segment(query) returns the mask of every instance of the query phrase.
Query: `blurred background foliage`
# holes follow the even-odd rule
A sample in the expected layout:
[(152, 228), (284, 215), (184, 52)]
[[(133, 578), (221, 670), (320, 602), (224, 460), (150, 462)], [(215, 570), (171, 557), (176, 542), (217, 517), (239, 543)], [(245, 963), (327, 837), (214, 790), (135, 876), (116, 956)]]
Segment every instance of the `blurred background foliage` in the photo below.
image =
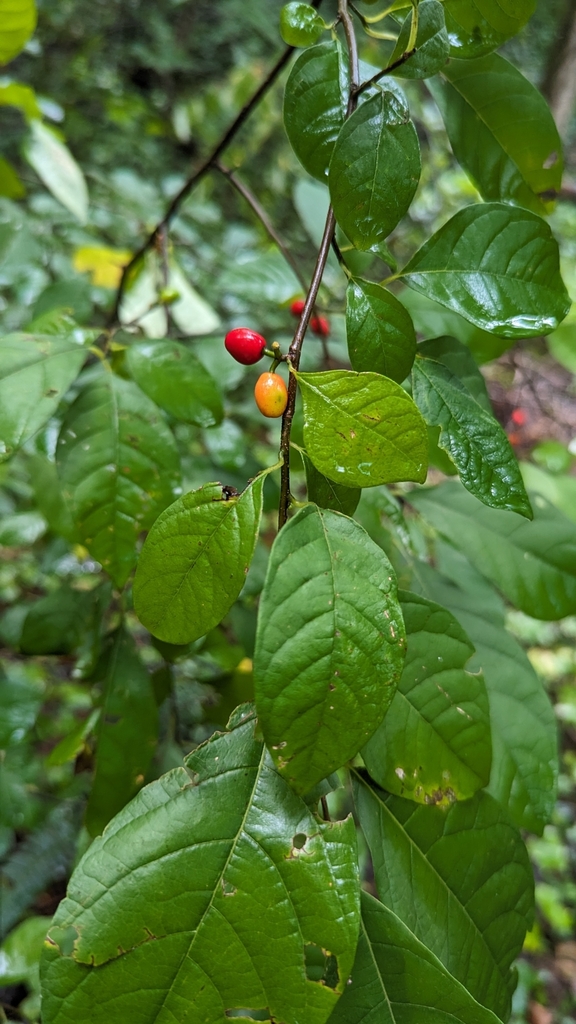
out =
[[(219, 137), (279, 53), (279, 0), (58, 0), (40, 0), (38, 32), (0, 78), (0, 330), (5, 334), (39, 320), (47, 332), (68, 313), (82, 327), (100, 327), (107, 322), (122, 264), (152, 228), (194, 164)], [(54, 450), (63, 407), (54, 422), (0, 470), (0, 855), (4, 864), (0, 900), (0, 1018), (39, 1020), (37, 961), (46, 923), (63, 895), (70, 869), (91, 840), (81, 822), (93, 771), (93, 738), (104, 675), (103, 639), (119, 622), (122, 600), (67, 525), (55, 481)], [(278, 424), (263, 424), (250, 399), (255, 372), (226, 358), (221, 341), (225, 329), (246, 323), (279, 342), (288, 341), (292, 324), (287, 305), (301, 287), (245, 203), (216, 172), (190, 197), (172, 225), (170, 248), (188, 283), (216, 310), (222, 328), (193, 340), (194, 350), (225, 391), (225, 420), (214, 428), (176, 424), (186, 490), (215, 478), (239, 488), (261, 467), (269, 464), (278, 442)], [(513, 612), (507, 625), (523, 645), (554, 701), (561, 735), (562, 767), (558, 807), (543, 836), (528, 839), (537, 881), (538, 920), (527, 940), (515, 1002), (515, 1024), (563, 1024), (576, 1014), (576, 619), (546, 625)], [(160, 739), (146, 782), (179, 762), (182, 754), (226, 722), (231, 709), (250, 696), (256, 601), (263, 581), (278, 492), (272, 479), (266, 489), (270, 537), (263, 536), (243, 592), (223, 626), (185, 650), (153, 645), (128, 608), (128, 621), (140, 657), (152, 674), (160, 718)], [(528, 483), (576, 519), (576, 311), (549, 342), (519, 343), (485, 370), (496, 410), (523, 462)], [(327, 201), (325, 190), (302, 172), (286, 141), (281, 119), (281, 84), (277, 84), (225, 155), (253, 190), (307, 274), (311, 272)], [(389, 242), (399, 264), (455, 210), (479, 197), (450, 154), (439, 115), (423, 83), (407, 84), (423, 150), (424, 171), (416, 202)], [(85, 219), (60, 204), (24, 156), (30, 139), (28, 94), (15, 106), (1, 89), (17, 82), (32, 87), (45, 124), (61, 135), (86, 177), (90, 201)], [(574, 4), (569, 0), (540, 0), (535, 18), (503, 52), (550, 95)], [(567, 284), (576, 299), (576, 116), (562, 125), (566, 143), (566, 197), (551, 216), (562, 250)], [(500, 355), (479, 332), (414, 299), (413, 313), (418, 329), (432, 336), (450, 331), (468, 342), (481, 361)], [(333, 367), (344, 357), (343, 277), (331, 258), (320, 299), (332, 325), (329, 354)], [(384, 508), (365, 495), (359, 516), (368, 529)], [(314, 336), (307, 341), (306, 369), (321, 365), (321, 343)], [(381, 43), (365, 39), (363, 59), (378, 64)], [(384, 265), (359, 254), (363, 271), (377, 273)], [(171, 323), (174, 336), (186, 336), (185, 324)]]

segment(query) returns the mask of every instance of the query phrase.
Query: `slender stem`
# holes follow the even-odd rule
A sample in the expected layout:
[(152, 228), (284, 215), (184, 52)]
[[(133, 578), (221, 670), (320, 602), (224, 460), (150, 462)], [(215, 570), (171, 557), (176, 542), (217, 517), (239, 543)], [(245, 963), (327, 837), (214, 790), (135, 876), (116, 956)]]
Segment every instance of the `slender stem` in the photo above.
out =
[(404, 53), (397, 60), (387, 67), (376, 74), (370, 79), (362, 83), (358, 88), (356, 94), (358, 96), (366, 90), (379, 82), (381, 78), (392, 73), (395, 70), (406, 62), (416, 51), (415, 46), (413, 49)]

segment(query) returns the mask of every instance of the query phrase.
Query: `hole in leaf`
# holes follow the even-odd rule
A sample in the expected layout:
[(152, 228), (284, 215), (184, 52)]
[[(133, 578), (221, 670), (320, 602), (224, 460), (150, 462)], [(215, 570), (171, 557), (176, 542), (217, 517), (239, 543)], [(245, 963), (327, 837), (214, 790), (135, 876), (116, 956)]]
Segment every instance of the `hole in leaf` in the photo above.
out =
[(308, 838), (306, 834), (302, 833), (297, 833), (293, 838), (292, 843), (294, 848), (298, 849), (302, 849), (305, 845)]
[(237, 888), (230, 883), (224, 879), (222, 879), (222, 888), (224, 896), (232, 896), (236, 894)]
[(264, 1009), (238, 1008), (234, 1008), (225, 1010), (225, 1017), (235, 1019), (240, 1018), (248, 1020), (263, 1022), (270, 1022), (270, 1012), (268, 1008)]
[(334, 955), (315, 944), (308, 944), (304, 947), (305, 963), (306, 973), (308, 980), (319, 983), (323, 983), (328, 987), (335, 989), (339, 982), (339, 976), (337, 960)]

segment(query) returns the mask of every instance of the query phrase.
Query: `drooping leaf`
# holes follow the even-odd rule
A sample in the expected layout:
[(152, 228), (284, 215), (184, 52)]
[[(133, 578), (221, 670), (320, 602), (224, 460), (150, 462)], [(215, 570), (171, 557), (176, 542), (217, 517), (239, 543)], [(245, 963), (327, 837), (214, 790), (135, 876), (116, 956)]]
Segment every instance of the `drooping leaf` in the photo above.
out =
[[(353, 962), (359, 927), (359, 895), (354, 821), (321, 823), (277, 774), (261, 741), (255, 738), (255, 720), (246, 707), (239, 709), (231, 732), (216, 735), (187, 758), (188, 771), (178, 767), (144, 789), (110, 824), (102, 837), (94, 842), (78, 866), (51, 928), (43, 966), (43, 1017), (45, 1024), (90, 1019), (96, 1024), (128, 1019), (150, 1024), (164, 1016), (223, 1024), (243, 1009), (251, 1015), (266, 1010), (270, 1018), (290, 1024), (324, 1024), (344, 988)], [(306, 965), (321, 960), (318, 980), (308, 978)]]
[(215, 381), (205, 369), (193, 351), (176, 341), (167, 339), (140, 342), (130, 346), (126, 353), (126, 362), (130, 374), (138, 385), (155, 403), (179, 420), (207, 427), (220, 423), (223, 417), (222, 399)]
[(71, 339), (29, 335), (20, 333), (6, 336), (0, 340), (0, 461), (8, 457), (46, 423), (55, 412), (61, 399), (78, 375), (87, 355), (87, 350)]
[(489, 508), (476, 502), (457, 482), (449, 482), (436, 487), (410, 493), (410, 500), (428, 521), (453, 545), (460, 550), (481, 573), (498, 587), (511, 603), (527, 614), (540, 619), (558, 619), (576, 612), (576, 525), (565, 517), (540, 495), (533, 496), (534, 521), (530, 523), (512, 513)]
[(97, 734), (95, 773), (86, 811), (86, 825), (91, 835), (99, 835), (111, 818), (127, 804), (143, 785), (156, 746), (158, 727), (158, 713), (150, 674), (140, 660), (132, 637), (121, 626), (111, 641), (107, 659), (101, 714)]
[(308, 500), (323, 508), (331, 509), (348, 516), (353, 516), (361, 496), (361, 492), (359, 488), (346, 487), (335, 483), (319, 472), (303, 450), (301, 453), (306, 475), (307, 492)]
[(488, 696), (482, 675), (464, 669), (475, 649), (463, 629), (448, 610), (415, 595), (400, 591), (400, 598), (407, 634), (407, 653), (403, 671), (389, 711), (384, 720), (361, 753), (371, 777), (390, 792), (424, 803), (444, 804), (469, 798), (490, 780), (491, 746)]
[(468, 491), (485, 504), (493, 508), (513, 511), (531, 519), (532, 511), (524, 486), (519, 466), (507, 436), (494, 416), (478, 403), (458, 376), (443, 363), (424, 355), (418, 355), (412, 373), (413, 398), (428, 425), (440, 427), (439, 446), (447, 452), (459, 472), (461, 481)]
[(418, 346), (418, 352), (425, 356), (444, 364), (462, 382), (478, 404), (487, 412), (492, 413), (492, 407), (484, 378), (470, 349), (465, 343), (452, 336), (440, 336), (424, 342)]
[(531, 211), (499, 203), (487, 203), (468, 206), (457, 213), (418, 251), (400, 274), (411, 287), (453, 310), (480, 328), (511, 338), (551, 333), (567, 314), (570, 304), (568, 293), (560, 276), (558, 247), (547, 224)]
[(563, 169), (562, 144), (551, 112), (541, 93), (511, 64), (498, 54), (491, 54), (478, 60), (451, 60), (437, 81), (430, 83), (431, 91), (441, 110), (454, 154), (471, 178), (485, 200), (509, 201), (543, 215), (561, 187)]
[[(490, 720), (493, 754), (489, 791), (508, 812), (517, 827), (541, 834), (554, 809), (558, 771), (558, 749), (557, 724), (550, 700), (521, 646), (505, 629), (505, 606), (492, 589), (461, 556), (455, 552), (448, 565), (441, 561), (441, 574), (425, 564), (420, 564), (416, 581), (425, 594), (451, 610), (473, 641), (476, 651), (470, 663), (471, 671), (483, 671), (490, 702)], [(454, 569), (456, 559), (461, 564)]]
[(219, 483), (210, 483), (186, 494), (171, 505), (156, 521), (143, 547), (134, 582), (134, 605), (139, 618), (154, 636), (173, 644), (184, 644), (201, 637), (220, 622), (240, 593), (254, 552), (262, 510), (264, 475), (259, 475), (238, 497), (227, 497)]
[(467, 990), (448, 972), (441, 962), (394, 913), (364, 891), (361, 896), (362, 919), (359, 943), (349, 984), (330, 1019), (330, 1024), (397, 1024), (422, 1024), (431, 1020), (436, 1024), (499, 1024), (498, 1018), (474, 1000)]
[(370, 785), (365, 777), (354, 771), (355, 800), (360, 822), (372, 856), (376, 883), (381, 901), (439, 958), (449, 972), (483, 1005), (507, 1021), (516, 978), (511, 968), (533, 919), (534, 883), (526, 846), (505, 812), (490, 795), (481, 791), (469, 800), (453, 804), (448, 808), (420, 805), (389, 794)]
[(375, 283), (359, 279), (351, 279), (347, 291), (346, 324), (348, 350), (352, 367), (357, 371), (373, 371), (400, 383), (408, 376), (413, 363), (416, 350), (416, 337), (411, 317), (403, 305), (390, 291)]
[(66, 145), (38, 119), (31, 121), (30, 136), (25, 145), (24, 152), (26, 159), (36, 172), (43, 183), (59, 202), (69, 210), (81, 224), (85, 224), (88, 216), (88, 192), (84, 175)]
[(445, 0), (444, 6), (452, 56), (466, 59), (479, 57), (499, 47), (508, 39), (517, 34), (533, 15), (536, 5), (536, 0)]
[(348, 100), (349, 75), (341, 44), (337, 40), (316, 45), (308, 49), (298, 57), (290, 73), (286, 86), (284, 102), (284, 122), (290, 143), (302, 165), (314, 177), (325, 183), (330, 162), (336, 140), (344, 123)]
[(329, 181), (331, 199), (337, 222), (355, 247), (361, 250), (369, 250), (385, 240), (406, 213), (414, 196), (421, 172), (420, 149), (417, 135), (406, 106), (394, 92), (379, 90), (375, 95), (361, 104), (345, 122), (338, 136), (330, 162)]
[[(444, 4), (436, 0), (421, 0), (418, 8), (419, 14), (418, 29), (415, 44), (416, 52), (393, 72), (397, 78), (422, 79), (435, 75), (447, 64), (450, 48), (450, 42), (446, 27), (444, 12)], [(408, 48), (412, 21), (412, 13), (410, 13), (403, 23), (396, 45), (388, 62), (390, 66), (401, 58)]]
[(170, 502), (179, 483), (179, 459), (176, 445), (159, 409), (134, 384), (106, 371), (85, 387), (67, 412), (59, 435), (56, 458), (64, 495), (83, 543), (120, 588), (124, 585), (136, 561), (135, 543), (140, 532), (149, 527), (158, 515)]
[(297, 374), (304, 404), (304, 438), (306, 450), (317, 469), (334, 481), (353, 487), (367, 487), (400, 480), (423, 482), (426, 476), (428, 444), (425, 423), (412, 400), (398, 384), (376, 373), (359, 373), (341, 370)]
[(37, 17), (34, 0), (0, 0), (0, 65), (6, 64), (20, 52), (34, 31)]
[(356, 754), (382, 720), (390, 704), (405, 656), (405, 635), (394, 574), (387, 557), (357, 522), (332, 511), (308, 504), (281, 530), (274, 544), (260, 601), (254, 663), (254, 675), (257, 712), (265, 739), (280, 773), (302, 794)]

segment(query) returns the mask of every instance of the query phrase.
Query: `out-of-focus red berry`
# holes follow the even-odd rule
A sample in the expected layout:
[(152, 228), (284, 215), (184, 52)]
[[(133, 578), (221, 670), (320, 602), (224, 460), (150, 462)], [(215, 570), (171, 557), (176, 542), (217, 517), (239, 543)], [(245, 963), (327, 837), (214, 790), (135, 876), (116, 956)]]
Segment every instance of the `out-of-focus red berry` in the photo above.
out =
[(295, 316), (301, 316), (305, 306), (305, 300), (301, 299), (298, 299), (293, 301), (290, 307), (291, 313)]
[(521, 442), (521, 438), (519, 434), (515, 432), (509, 432), (507, 435), (509, 441), (512, 446), (518, 446)]
[(321, 337), (328, 337), (330, 333), (330, 326), (326, 318), (319, 316), (311, 318), (310, 324), (311, 330), (317, 335)]
[(513, 410), (511, 415), (511, 419), (514, 424), (518, 426), (522, 426), (526, 423), (527, 419), (527, 414), (522, 408), (518, 408)]
[(266, 347), (266, 341), (259, 333), (247, 328), (236, 328), (228, 333), (225, 338), (225, 346), (228, 352), (239, 362), (245, 365), (251, 365), (260, 360)]

